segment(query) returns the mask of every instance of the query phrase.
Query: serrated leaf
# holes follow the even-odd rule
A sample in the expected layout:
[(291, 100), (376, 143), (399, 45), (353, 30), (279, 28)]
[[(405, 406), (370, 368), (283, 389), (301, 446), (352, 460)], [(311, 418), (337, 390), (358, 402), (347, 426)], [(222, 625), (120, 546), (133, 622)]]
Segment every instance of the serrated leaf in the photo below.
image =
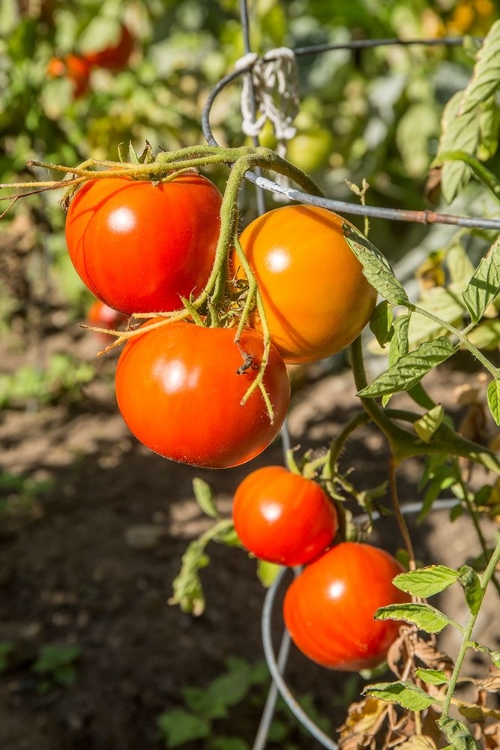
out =
[(442, 565), (433, 565), (400, 574), (394, 578), (393, 582), (396, 587), (414, 596), (426, 598), (441, 592), (457, 581), (459, 574), (457, 571)]
[(197, 502), (202, 511), (211, 518), (218, 518), (220, 515), (215, 504), (211, 487), (202, 479), (195, 477), (192, 482), (194, 495)]
[(399, 604), (385, 606), (377, 610), (375, 614), (375, 618), (381, 620), (399, 620), (414, 624), (421, 630), (428, 633), (440, 633), (447, 625), (452, 624), (451, 620), (438, 610), (426, 604), (412, 603), (399, 605)]
[(473, 111), (484, 101), (493, 95), (500, 85), (500, 57), (499, 53), (500, 43), (500, 21), (496, 21), (489, 30), (477, 55), (477, 59), (472, 77), (464, 92), (459, 112), (461, 116)]
[(479, 264), (462, 296), (469, 312), (472, 321), (477, 322), (481, 319), (486, 309), (492, 301), (500, 292), (500, 236), (490, 248), (488, 252), (482, 259)]
[(453, 355), (456, 349), (449, 339), (445, 337), (440, 337), (434, 341), (421, 343), (416, 349), (400, 359), (385, 372), (380, 375), (370, 384), (358, 392), (358, 396), (373, 398), (408, 390), (418, 383), (424, 375)]
[(500, 426), (500, 379), (495, 379), (489, 383), (487, 390), (487, 399), (489, 408), (495, 422), (497, 426)]
[(350, 224), (344, 223), (342, 227), (345, 240), (363, 267), (363, 273), (367, 279), (383, 298), (394, 305), (407, 305), (409, 302), (407, 294), (404, 288), (397, 279), (389, 263), (383, 254), (363, 235)]
[(463, 586), (465, 595), (466, 602), (471, 613), (475, 616), (479, 611), (483, 598), (483, 592), (480, 579), (477, 573), (469, 565), (465, 565), (460, 568), (458, 581)]
[(487, 169), (476, 157), (461, 150), (442, 152), (433, 162), (433, 166), (450, 162), (461, 162), (469, 167), (474, 176), (486, 187), (491, 191), (495, 198), (500, 199), (500, 184), (494, 173)]
[(446, 717), (442, 717), (437, 722), (438, 726), (443, 732), (454, 750), (479, 750), (479, 747), (465, 724), (457, 720)]
[(437, 405), (425, 414), (413, 424), (415, 430), (422, 441), (426, 443), (430, 442), (435, 432), (442, 423), (444, 418), (444, 410), (441, 405)]
[[(464, 92), (459, 91), (453, 96), (444, 108), (442, 122), (442, 133), (438, 149), (437, 160), (439, 160), (442, 153), (460, 150), (472, 155), (476, 153), (479, 140), (479, 130), (477, 114), (473, 109), (459, 117)], [(470, 172), (468, 167), (465, 163), (458, 161), (445, 162), (441, 172), (441, 186), (443, 195), (448, 203), (452, 201), (462, 187), (466, 185), (470, 178)]]
[(281, 568), (279, 565), (262, 560), (257, 560), (257, 574), (260, 581), (265, 588), (269, 588), (275, 580)]
[(379, 683), (375, 685), (368, 685), (362, 693), (383, 701), (397, 704), (410, 710), (417, 711), (425, 710), (438, 701), (430, 696), (424, 691), (412, 683), (403, 681), (391, 683)]
[(448, 678), (446, 674), (440, 670), (426, 669), (422, 668), (416, 670), (416, 676), (426, 683), (434, 685), (442, 685), (448, 683)]
[(393, 315), (392, 308), (385, 299), (376, 306), (371, 318), (369, 325), (370, 329), (375, 336), (379, 344), (383, 348), (391, 339), (394, 331), (393, 322)]

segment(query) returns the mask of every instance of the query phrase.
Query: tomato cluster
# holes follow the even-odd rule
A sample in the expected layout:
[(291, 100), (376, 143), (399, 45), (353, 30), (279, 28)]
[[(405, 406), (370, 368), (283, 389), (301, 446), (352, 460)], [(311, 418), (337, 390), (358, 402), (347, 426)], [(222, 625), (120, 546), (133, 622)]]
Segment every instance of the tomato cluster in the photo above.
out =
[(399, 623), (394, 621), (376, 621), (373, 616), (377, 609), (388, 604), (409, 601), (408, 595), (394, 586), (391, 580), (403, 570), (397, 560), (383, 550), (366, 544), (351, 542), (335, 542), (338, 525), (337, 511), (328, 495), (318, 483), (279, 466), (270, 466), (254, 471), (243, 480), (236, 490), (233, 503), (233, 523), (241, 542), (253, 555), (263, 560), (289, 566), (306, 566), (289, 587), (284, 598), (283, 613), (286, 626), (296, 646), (312, 660), (328, 668), (349, 671), (358, 671), (375, 667), (384, 660), (389, 647), (398, 635)]
[(125, 24), (121, 24), (119, 36), (116, 42), (94, 52), (83, 54), (70, 53), (62, 57), (51, 57), (47, 67), (48, 78), (65, 77), (71, 82), (73, 89), (73, 95), (76, 100), (85, 94), (89, 89), (91, 72), (93, 68), (104, 68), (116, 72), (126, 66), (134, 48), (135, 39), (129, 28)]

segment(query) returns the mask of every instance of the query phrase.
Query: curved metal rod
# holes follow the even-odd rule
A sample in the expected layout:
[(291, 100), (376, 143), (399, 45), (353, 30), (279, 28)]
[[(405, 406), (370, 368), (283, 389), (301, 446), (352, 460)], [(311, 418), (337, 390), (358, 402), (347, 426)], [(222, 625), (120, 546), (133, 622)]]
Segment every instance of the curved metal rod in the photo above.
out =
[[(258, 187), (270, 192), (277, 193), (285, 196), (290, 200), (321, 207), (337, 212), (382, 219), (428, 224), (438, 223), (463, 227), (491, 229), (500, 231), (500, 220), (461, 216), (441, 213), (429, 210), (419, 211), (368, 206), (337, 200), (310, 195), (299, 190), (278, 184), (253, 172), (249, 171), (244, 176)], [(213, 134), (210, 123), (210, 113), (215, 100), (220, 93), (230, 84), (242, 75), (251, 71), (253, 62), (237, 70), (233, 71), (220, 80), (209, 94), (202, 113), (201, 122), (204, 136), (208, 144), (212, 146), (219, 146)], [(362, 46), (378, 46), (378, 44), (425, 44), (434, 43), (434, 40), (384, 40), (364, 44), (369, 40), (363, 40)], [(353, 47), (354, 41), (348, 44), (328, 46), (333, 49), (344, 49)], [(309, 54), (313, 51), (323, 51), (323, 48), (302, 48), (302, 54)], [(447, 42), (440, 39), (441, 43), (455, 44), (459, 42), (454, 38), (448, 38)]]
[[(315, 724), (301, 707), (284, 680), (283, 673), (285, 665), (282, 658), (277, 663), (271, 635), (271, 618), (275, 597), (285, 575), (289, 569), (283, 567), (267, 592), (264, 602), (262, 617), (262, 636), (264, 652), (267, 664), (274, 683), (286, 704), (302, 725), (328, 750), (338, 750), (338, 745)], [(448, 498), (435, 501), (433, 510), (449, 509), (458, 503), (457, 498)], [(423, 503), (416, 501), (403, 505), (402, 511), (405, 515), (420, 512)], [(368, 520), (368, 515), (364, 514), (355, 518), (357, 522), (362, 523)], [(373, 520), (377, 520), (381, 516), (376, 512), (371, 515)], [(290, 639), (285, 628), (283, 635), (283, 640)], [(295, 576), (300, 575), (300, 568), (293, 569)]]

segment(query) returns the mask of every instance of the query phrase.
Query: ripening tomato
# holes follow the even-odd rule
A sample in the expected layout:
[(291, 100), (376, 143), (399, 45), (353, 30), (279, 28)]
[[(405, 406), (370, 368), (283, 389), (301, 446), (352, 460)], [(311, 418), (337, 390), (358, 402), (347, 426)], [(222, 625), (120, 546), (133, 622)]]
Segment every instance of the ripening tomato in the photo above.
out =
[(289, 471), (284, 466), (268, 466), (256, 470), (247, 476), (235, 490), (232, 513), (235, 529), (244, 547), (260, 559), (286, 566), (303, 565), (318, 557), (332, 542), (338, 527), (338, 518), (336, 510), (328, 495), (316, 482)]
[(367, 544), (344, 542), (333, 547), (307, 567), (292, 583), (286, 592), (283, 607), (284, 620), (291, 637), (297, 647), (312, 660), (328, 668), (354, 672), (375, 667), (384, 660), (390, 646), (397, 637), (400, 623), (392, 620), (380, 621), (374, 619), (374, 614), (378, 608), (391, 604), (410, 601), (409, 595), (393, 586), (392, 579), (403, 570), (397, 560), (385, 551)]
[[(263, 382), (274, 410), (274, 419), (272, 423), (260, 388), (254, 391), (243, 406), (241, 401), (256, 376), (264, 350), (263, 337), (251, 328), (243, 331), (239, 347), (234, 341), (235, 329), (206, 328), (185, 322), (174, 322), (132, 338), (126, 343), (117, 363), (116, 378), (116, 395), (119, 409), (127, 425), (137, 439), (153, 451), (169, 459), (201, 467), (219, 469), (243, 464), (261, 453), (278, 434), (288, 409), (290, 394), (290, 385), (286, 367), (277, 351), (272, 346)], [(243, 354), (249, 358), (244, 363)]]
[(126, 66), (133, 50), (135, 41), (134, 37), (129, 29), (125, 24), (121, 24), (118, 37), (116, 42), (107, 46), (103, 49), (98, 51), (86, 54), (86, 58), (91, 65), (115, 71), (119, 70)]
[[(95, 300), (90, 306), (87, 312), (87, 324), (96, 328), (106, 328), (115, 330), (128, 320), (128, 316), (113, 309), (99, 300)], [(99, 332), (96, 332), (96, 336), (103, 341), (112, 341), (116, 338), (112, 335)]]
[(91, 69), (91, 65), (85, 57), (73, 54), (69, 54), (63, 58), (53, 57), (49, 62), (47, 68), (47, 74), (49, 78), (62, 77), (66, 77), (72, 83), (74, 98), (79, 98), (85, 94), (89, 89), (89, 84)]
[[(251, 222), (243, 231), (240, 238), (243, 250), (255, 275), (262, 297), (268, 325), (273, 342), (287, 363), (299, 363), (322, 359), (344, 349), (359, 335), (368, 322), (375, 307), (377, 294), (363, 274), (361, 265), (345, 241), (342, 230), (343, 218), (326, 209), (305, 205), (291, 205), (277, 208), (266, 213)], [(246, 278), (234, 252), (232, 262), (237, 278)], [(260, 330), (260, 322), (256, 316), (253, 324)]]
[(209, 179), (195, 173), (187, 173), (155, 185), (148, 181), (120, 178), (89, 179), (76, 193), (70, 204), (66, 221), (66, 238), (69, 255), (79, 276), (90, 291), (107, 305), (128, 315), (137, 312), (162, 312), (182, 308), (181, 296), (198, 295), (204, 287), (212, 270), (220, 228), (221, 193)]

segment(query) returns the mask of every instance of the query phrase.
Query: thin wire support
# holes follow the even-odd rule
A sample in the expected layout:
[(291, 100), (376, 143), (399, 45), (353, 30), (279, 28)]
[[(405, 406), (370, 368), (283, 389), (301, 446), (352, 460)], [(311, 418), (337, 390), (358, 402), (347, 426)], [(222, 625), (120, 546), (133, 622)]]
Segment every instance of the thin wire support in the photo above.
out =
[[(289, 568), (282, 568), (266, 594), (263, 609), (261, 622), (263, 647), (266, 660), (274, 684), (290, 710), (297, 719), (310, 733), (316, 739), (328, 750), (338, 750), (338, 744), (322, 731), (311, 719), (299, 704), (283, 678), (284, 669), (281, 658), (276, 659), (272, 638), (272, 613), (276, 595)], [(457, 500), (453, 497), (434, 501), (433, 510), (446, 510), (457, 504)], [(421, 510), (422, 505), (419, 501), (404, 504), (401, 511), (406, 515), (417, 513)], [(368, 515), (360, 515), (355, 519), (359, 524), (368, 521)], [(381, 516), (377, 513), (373, 513), (371, 519), (376, 521)], [(282, 639), (286, 641), (289, 637), (285, 629)], [(264, 745), (254, 746), (253, 750), (262, 750)], [(294, 574), (298, 575), (301, 569), (294, 569)]]
[[(281, 185), (254, 172), (249, 171), (246, 175), (247, 179), (261, 189), (283, 195), (290, 200), (326, 208), (332, 211), (374, 218), (425, 224), (443, 224), (474, 228), (480, 228), (500, 231), (500, 220), (445, 214), (430, 210), (419, 211), (359, 205), (354, 203), (310, 195), (294, 188)], [(304, 55), (333, 50), (372, 48), (385, 45), (445, 45), (458, 46), (463, 43), (463, 38), (446, 37), (438, 40), (422, 39), (402, 40), (396, 39), (374, 40), (354, 40), (348, 43), (299, 48), (294, 53)], [(218, 95), (229, 85), (242, 75), (251, 72), (254, 62), (237, 70), (233, 71), (218, 82), (209, 95), (202, 113), (201, 123), (204, 136), (208, 144), (214, 146), (219, 145), (213, 134), (210, 123), (211, 110)]]

